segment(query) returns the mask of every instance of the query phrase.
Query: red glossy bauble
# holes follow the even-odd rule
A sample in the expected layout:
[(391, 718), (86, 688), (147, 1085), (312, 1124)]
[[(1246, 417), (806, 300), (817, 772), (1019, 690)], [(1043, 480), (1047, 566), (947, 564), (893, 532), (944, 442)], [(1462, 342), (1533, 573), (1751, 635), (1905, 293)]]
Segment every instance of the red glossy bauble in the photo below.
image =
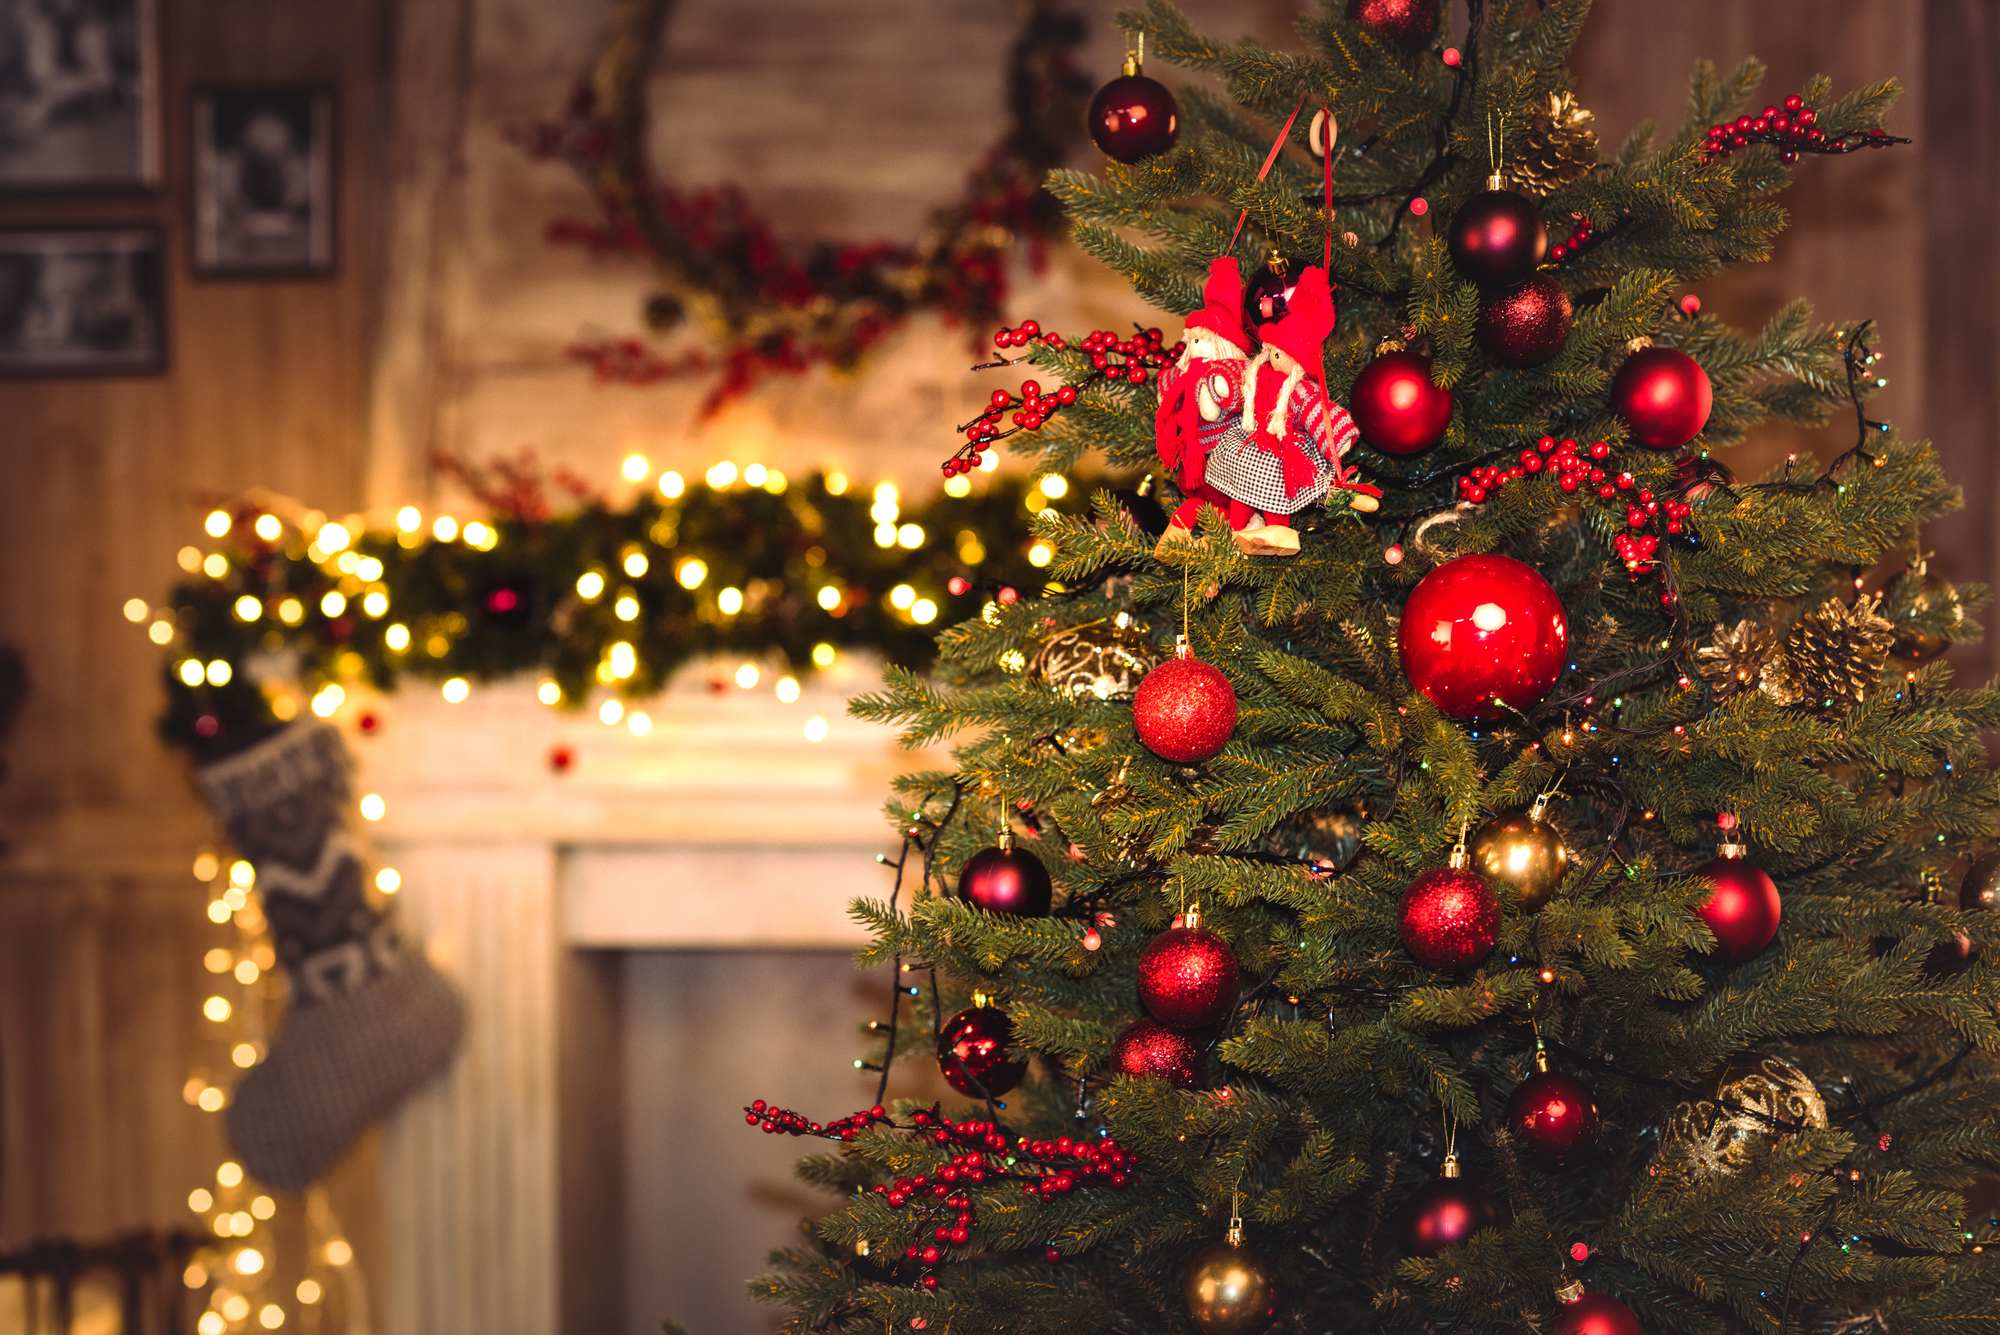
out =
[(1404, 1250), (1412, 1256), (1435, 1257), (1447, 1248), (1465, 1243), (1477, 1232), (1499, 1223), (1499, 1209), (1491, 1196), (1481, 1188), (1463, 1178), (1441, 1178), (1420, 1190), (1407, 1205), (1404, 1217)]
[(1515, 285), (1484, 295), (1476, 328), (1482, 346), (1492, 359), (1507, 367), (1522, 368), (1536, 366), (1553, 358), (1565, 345), (1572, 323), (1571, 301), (1558, 282), (1545, 275), (1534, 275)]
[(1204, 1047), (1196, 1040), (1143, 1016), (1129, 1026), (1116, 1040), (1112, 1055), (1112, 1067), (1118, 1073), (1135, 1077), (1155, 1077), (1166, 1080), (1176, 1088), (1193, 1088), (1201, 1082), (1205, 1067)]
[(1502, 918), (1497, 894), (1484, 878), (1467, 868), (1446, 867), (1425, 871), (1412, 880), (1403, 895), (1399, 915), (1399, 935), (1410, 954), (1427, 967), (1440, 970), (1461, 970), (1475, 966), (1491, 953)]
[(1502, 555), (1482, 554), (1458, 557), (1426, 575), (1407, 599), (1398, 635), (1402, 666), (1413, 685), (1446, 713), (1464, 720), (1485, 720), (1532, 707), (1547, 695), (1564, 668), (1568, 646), (1567, 618), (1560, 600), (1546, 580), (1530, 566)]
[(1239, 966), (1232, 950), (1220, 936), (1202, 927), (1182, 927), (1166, 930), (1147, 947), (1138, 964), (1139, 997), (1146, 1008), (1161, 1023), (1180, 1030), (1203, 1030), (1221, 1022), (1235, 1006), (1239, 995)]
[(1587, 1292), (1577, 1301), (1559, 1305), (1548, 1335), (1646, 1335), (1635, 1314), (1623, 1303), (1609, 1295)]
[(1377, 355), (1359, 374), (1350, 396), (1349, 411), (1365, 443), (1392, 456), (1421, 453), (1443, 439), (1454, 406), (1451, 391), (1432, 384), (1430, 359), (1408, 350)]
[(1699, 868), (1695, 874), (1709, 878), (1717, 886), (1714, 895), (1697, 911), (1718, 940), (1712, 956), (1725, 963), (1737, 963), (1755, 956), (1768, 946), (1778, 930), (1782, 914), (1782, 900), (1770, 876), (1741, 856), (1721, 856)]
[(1447, 234), (1450, 253), (1461, 274), (1482, 287), (1505, 287), (1527, 278), (1545, 258), (1548, 247), (1548, 230), (1538, 207), (1525, 197), (1510, 190), (1490, 189), (1473, 196), (1454, 215)]
[(1705, 426), (1714, 400), (1708, 375), (1692, 357), (1673, 348), (1651, 347), (1637, 351), (1629, 357), (1613, 382), (1612, 404), (1636, 443), (1657, 450), (1675, 449), (1691, 441)]
[(1092, 139), (1107, 156), (1127, 165), (1167, 151), (1175, 142), (1178, 130), (1178, 106), (1173, 96), (1163, 85), (1141, 74), (1129, 73), (1113, 79), (1097, 92), (1088, 110), (1087, 122)]
[(1254, 333), (1263, 325), (1283, 319), (1289, 312), (1289, 300), (1299, 283), (1296, 277), (1267, 264), (1245, 286), (1243, 301), (1243, 322), (1245, 329)]
[(1408, 52), (1413, 52), (1428, 44), (1436, 33), (1439, 15), (1437, 0), (1349, 0), (1346, 13), (1348, 20), (1363, 25), (1380, 37)]
[(1050, 909), (1053, 892), (1049, 873), (1039, 859), (1025, 849), (993, 847), (983, 850), (968, 860), (960, 876), (958, 889), (961, 896), (974, 905), (993, 913), (1030, 917), (1046, 916)]
[(1008, 1059), (1006, 1050), (1013, 1041), (1013, 1025), (1006, 1013), (994, 1007), (975, 1007), (962, 1010), (945, 1022), (936, 1041), (940, 1072), (953, 1089), (976, 1098), (999, 1098), (1018, 1085), (1027, 1071), (1027, 1062)]
[(1140, 683), (1134, 697), (1134, 722), (1140, 740), (1163, 759), (1184, 764), (1199, 763), (1219, 753), (1233, 735), (1238, 710), (1236, 697), (1227, 677), (1214, 667), (1194, 658), (1173, 658), (1153, 668)]
[(1583, 1080), (1563, 1072), (1541, 1071), (1531, 1074), (1518, 1085), (1508, 1101), (1508, 1123), (1514, 1137), (1544, 1164), (1559, 1165), (1594, 1147), (1599, 1136), (1600, 1120), (1593, 1093)]

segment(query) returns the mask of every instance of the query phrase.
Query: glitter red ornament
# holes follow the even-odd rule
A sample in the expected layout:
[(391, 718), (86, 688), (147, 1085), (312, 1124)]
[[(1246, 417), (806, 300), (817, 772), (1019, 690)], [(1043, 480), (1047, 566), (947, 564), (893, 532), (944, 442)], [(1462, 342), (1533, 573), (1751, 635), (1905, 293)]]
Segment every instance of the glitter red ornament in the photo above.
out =
[(1719, 856), (1695, 872), (1715, 883), (1715, 893), (1697, 911), (1718, 940), (1712, 955), (1723, 963), (1737, 963), (1751, 958), (1767, 947), (1775, 936), (1782, 918), (1782, 900), (1770, 876), (1747, 860), (1747, 846), (1729, 841), (1718, 848)]
[(1448, 233), (1448, 245), (1455, 265), (1465, 277), (1485, 288), (1502, 287), (1517, 283), (1531, 275), (1548, 253), (1548, 231), (1539, 209), (1526, 197), (1502, 188), (1502, 179), (1497, 173), (1488, 180), (1487, 189), (1469, 199), (1454, 215)]
[(1203, 1047), (1197, 1040), (1143, 1016), (1129, 1026), (1115, 1041), (1112, 1056), (1112, 1068), (1119, 1073), (1135, 1077), (1158, 1077), (1181, 1089), (1193, 1088), (1201, 1082), (1205, 1066)]
[(1035, 855), (1014, 846), (1012, 835), (1003, 832), (999, 845), (979, 852), (966, 862), (958, 882), (959, 895), (974, 905), (991, 913), (1029, 917), (1045, 916), (1051, 907), (1053, 891), (1049, 872)]
[(1164, 931), (1146, 948), (1138, 964), (1138, 988), (1141, 1003), (1160, 1023), (1180, 1030), (1200, 1030), (1219, 1023), (1230, 1014), (1239, 997), (1239, 966), (1232, 950), (1220, 936), (1198, 925), (1198, 915), (1191, 911), (1184, 918), (1185, 925)]
[(1219, 753), (1233, 734), (1238, 712), (1237, 700), (1228, 679), (1216, 668), (1190, 656), (1185, 637), (1178, 637), (1174, 658), (1153, 668), (1140, 683), (1134, 698), (1134, 722), (1140, 740), (1160, 758), (1183, 764), (1200, 763)]
[(1366, 28), (1382, 39), (1409, 53), (1428, 45), (1435, 36), (1438, 20), (1438, 7), (1434, 0), (1349, 0), (1346, 12), (1347, 19)]
[(1399, 651), (1404, 671), (1414, 686), (1446, 713), (1465, 720), (1487, 720), (1531, 707), (1545, 697), (1563, 671), (1568, 647), (1567, 617), (1555, 591), (1535, 569), (1506, 556), (1482, 554), (1458, 557), (1428, 574), (1413, 590), (1405, 606), (1399, 634)]
[(1600, 1120), (1593, 1093), (1586, 1083), (1575, 1076), (1549, 1070), (1546, 1053), (1538, 1046), (1535, 1059), (1537, 1069), (1517, 1086), (1507, 1104), (1508, 1125), (1514, 1137), (1545, 1165), (1558, 1166), (1593, 1148), (1599, 1138)]
[(1549, 1328), (1549, 1335), (1646, 1335), (1635, 1313), (1618, 1300), (1606, 1294), (1583, 1292), (1579, 1297), (1565, 1302), (1559, 1307)]
[(1399, 911), (1399, 936), (1410, 954), (1427, 967), (1440, 970), (1461, 970), (1475, 966), (1491, 954), (1502, 918), (1498, 896), (1485, 879), (1470, 869), (1468, 856), (1462, 844), (1452, 851), (1449, 866), (1420, 873), (1406, 888)]
[(940, 1071), (947, 1082), (959, 1092), (977, 1098), (998, 1098), (1017, 1086), (1027, 1071), (1027, 1062), (1009, 1059), (1006, 1052), (1013, 1039), (1013, 1025), (1005, 1012), (991, 1006), (977, 1006), (960, 1011), (944, 1023), (936, 1044)]
[(1675, 449), (1691, 441), (1704, 428), (1713, 404), (1712, 386), (1705, 372), (1693, 358), (1675, 348), (1651, 347), (1634, 352), (1621, 368), (1612, 386), (1612, 404), (1636, 443), (1657, 450)]
[(1451, 417), (1453, 402), (1451, 391), (1437, 386), (1431, 380), (1431, 360), (1418, 353), (1405, 350), (1379, 354), (1362, 370), (1349, 397), (1348, 409), (1365, 443), (1392, 456), (1421, 453), (1441, 441)]
[(1087, 114), (1087, 125), (1094, 143), (1109, 157), (1129, 165), (1164, 152), (1173, 146), (1178, 134), (1178, 108), (1174, 97), (1164, 86), (1142, 74), (1139, 57), (1128, 54), (1121, 76), (1108, 82), (1095, 94)]
[(1443, 1177), (1421, 1189), (1407, 1205), (1404, 1215), (1404, 1250), (1412, 1256), (1435, 1257), (1449, 1247), (1461, 1245), (1479, 1231), (1499, 1224), (1499, 1207), (1485, 1190), (1461, 1177), (1457, 1157), (1448, 1155), (1443, 1166)]
[(1501, 365), (1519, 369), (1538, 365), (1552, 359), (1565, 345), (1572, 323), (1572, 306), (1566, 293), (1552, 277), (1538, 274), (1507, 288), (1484, 295), (1477, 324), (1478, 339), (1489, 356)]

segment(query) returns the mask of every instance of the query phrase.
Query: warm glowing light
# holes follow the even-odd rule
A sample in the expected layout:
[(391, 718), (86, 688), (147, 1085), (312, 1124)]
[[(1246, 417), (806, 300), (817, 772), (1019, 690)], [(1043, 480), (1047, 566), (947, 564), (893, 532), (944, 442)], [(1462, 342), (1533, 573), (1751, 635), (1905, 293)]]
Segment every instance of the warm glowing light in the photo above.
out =
[(246, 889), (255, 886), (255, 868), (248, 860), (236, 859), (229, 866), (229, 882), (232, 887)]
[(204, 954), (204, 967), (211, 973), (226, 973), (232, 971), (234, 962), (231, 952), (225, 948), (215, 946)]
[(203, 1014), (213, 1022), (220, 1023), (226, 1021), (232, 1012), (231, 1006), (227, 999), (220, 996), (210, 996), (203, 1005)]
[(361, 558), (357, 553), (351, 550), (341, 551), (334, 564), (343, 574), (356, 574)]
[(196, 879), (206, 882), (214, 879), (220, 872), (219, 860), (213, 853), (202, 852), (193, 860), (192, 873)]
[(189, 659), (181, 662), (177, 670), (178, 675), (184, 684), (191, 687), (199, 686), (204, 679), (204, 666), (197, 660)]
[(916, 593), (910, 585), (900, 584), (891, 589), (889, 600), (892, 606), (898, 609), (909, 609), (916, 600)]
[(683, 587), (691, 590), (701, 585), (709, 571), (706, 564), (698, 559), (690, 558), (679, 565), (676, 572), (677, 582)]
[(476, 549), (484, 551), (490, 550), (497, 545), (497, 530), (479, 521), (471, 521), (465, 525), (463, 535), (465, 542)]
[(608, 649), (606, 661), (610, 667), (614, 679), (625, 679), (634, 675), (637, 665), (636, 652), (634, 646), (627, 642), (614, 642)]
[(257, 620), (262, 614), (262, 603), (257, 597), (247, 594), (238, 598), (233, 605), (234, 614), (239, 620), (247, 623)]
[(679, 498), (685, 492), (685, 481), (678, 472), (669, 471), (662, 474), (658, 483), (658, 487), (663, 496), (669, 499)]
[(817, 596), (818, 605), (822, 608), (831, 611), (842, 603), (842, 594), (836, 587), (829, 585), (821, 588)]
[(150, 609), (143, 599), (134, 598), (127, 601), (123, 606), (123, 613), (127, 620), (135, 624), (144, 621)]
[(600, 720), (607, 725), (614, 725), (619, 722), (623, 715), (623, 705), (616, 699), (605, 700), (599, 711)]
[(203, 560), (201, 568), (205, 574), (214, 579), (222, 579), (227, 573), (229, 568), (227, 559), (219, 553), (214, 553), (209, 555)]
[(274, 717), (281, 721), (287, 722), (296, 717), (298, 710), (298, 701), (288, 693), (281, 692), (270, 697), (269, 706)]
[(451, 516), (440, 516), (433, 522), (432, 529), (433, 536), (439, 541), (446, 542), (454, 540), (458, 534), (459, 528), (457, 522)]
[(897, 543), (903, 548), (913, 550), (922, 545), (925, 536), (924, 531), (919, 525), (911, 523), (902, 525), (897, 531)]
[(449, 703), (462, 703), (469, 697), (469, 685), (464, 678), (455, 677), (446, 681), (441, 688), (443, 698)]
[(321, 717), (330, 717), (344, 701), (344, 690), (336, 685), (329, 684), (312, 698), (311, 707), (315, 715)]
[(234, 966), (233, 973), (238, 982), (247, 986), (256, 982), (261, 972), (259, 966), (254, 960), (246, 958), (240, 961)]
[(210, 920), (218, 924), (228, 922), (233, 912), (224, 900), (218, 899), (211, 901), (207, 908), (207, 914)]
[(834, 496), (844, 495), (849, 485), (849, 480), (845, 475), (838, 472), (831, 472), (826, 475), (824, 481), (825, 488), (828, 494)]
[(716, 464), (706, 474), (707, 484), (713, 489), (723, 489), (729, 487), (737, 478), (737, 469), (732, 462), (724, 461)]
[(824, 740), (828, 733), (828, 725), (826, 719), (819, 717), (815, 717), (808, 720), (804, 727), (804, 734), (808, 741), (817, 742)]
[(370, 821), (377, 821), (383, 818), (386, 810), (386, 803), (380, 795), (375, 793), (367, 793), (360, 799), (359, 809), (364, 818)]
[(885, 522), (877, 525), (873, 531), (874, 540), (877, 546), (886, 549), (896, 545), (897, 527), (894, 523)]
[(422, 523), (422, 516), (420, 510), (412, 505), (400, 508), (397, 514), (397, 529), (403, 533), (414, 533), (420, 530)]
[(154, 644), (165, 645), (171, 641), (174, 633), (172, 625), (163, 619), (152, 623), (148, 628), (148, 637)]
[(893, 493), (889, 497), (883, 498), (879, 495), (870, 510), (870, 518), (879, 523), (892, 523), (899, 517), (899, 507)]
[(320, 609), (324, 615), (331, 618), (340, 616), (345, 609), (347, 600), (343, 594), (336, 590), (330, 590), (321, 598)]
[(767, 477), (767, 470), (762, 464), (752, 463), (743, 470), (743, 479), (748, 486), (755, 487), (763, 487)]
[(408, 648), (410, 641), (410, 632), (407, 626), (397, 623), (389, 626), (385, 631), (384, 640), (386, 647), (392, 651), (401, 652)]
[(632, 621), (637, 619), (640, 613), (640, 605), (636, 597), (628, 593), (620, 596), (614, 604), (614, 614), (622, 621)]
[(240, 1321), (247, 1315), (250, 1309), (250, 1305), (247, 1299), (240, 1295), (231, 1295), (223, 1304), (221, 1310), (224, 1316), (231, 1321)]
[(1058, 474), (1052, 474), (1042, 477), (1039, 484), (1042, 493), (1052, 499), (1064, 497), (1068, 490), (1068, 484), (1066, 478)]
[(244, 1177), (244, 1172), (241, 1166), (233, 1161), (226, 1161), (217, 1168), (216, 1177), (219, 1185), (230, 1188), (240, 1185)]
[(981, 472), (992, 472), (997, 470), (999, 466), (999, 460), (997, 452), (987, 451), (982, 456), (979, 468)]
[(962, 498), (969, 495), (971, 488), (970, 479), (961, 474), (957, 474), (946, 480), (943, 488), (946, 494), (954, 498)]
[(222, 894), (222, 901), (231, 912), (242, 909), (248, 902), (248, 896), (246, 890), (237, 886), (232, 886)]
[(633, 551), (624, 556), (623, 568), (628, 576), (635, 578), (642, 577), (648, 571), (649, 563), (647, 556), (643, 552)]
[(912, 619), (919, 624), (929, 624), (935, 620), (938, 613), (938, 605), (931, 599), (918, 599), (912, 606), (910, 610)]
[(643, 455), (634, 454), (626, 457), (623, 462), (621, 471), (626, 480), (636, 482), (643, 481), (650, 473), (650, 463)]
[(1046, 567), (1052, 562), (1053, 552), (1046, 543), (1037, 542), (1029, 549), (1028, 558), (1031, 564), (1038, 568)]
[(192, 546), (185, 546), (178, 551), (176, 556), (177, 564), (184, 570), (190, 573), (200, 569), (202, 565), (202, 554), (199, 549)]
[(346, 548), (352, 540), (352, 536), (344, 525), (337, 523), (327, 523), (318, 530), (314, 540), (318, 546), (328, 553), (338, 552)]
[(208, 1112), (215, 1112), (221, 1110), (226, 1101), (226, 1096), (220, 1088), (211, 1086), (202, 1090), (196, 1101), (198, 1107), (202, 1110)]
[(735, 674), (735, 680), (738, 686), (745, 689), (753, 688), (758, 682), (760, 675), (759, 669), (755, 664), (746, 662), (739, 667)]
[(232, 525), (232, 518), (228, 512), (218, 509), (209, 513), (205, 521), (205, 529), (210, 536), (220, 538), (228, 533)]
[(213, 686), (223, 686), (228, 684), (233, 674), (231, 666), (227, 661), (218, 659), (210, 662), (206, 668), (206, 680)]
[(800, 695), (800, 686), (796, 679), (788, 676), (781, 678), (776, 684), (775, 691), (777, 696), (782, 702), (789, 703), (796, 702)]
[(538, 698), (543, 704), (553, 706), (559, 703), (562, 698), (562, 692), (560, 687), (555, 681), (545, 681), (540, 684), (537, 693)]
[(267, 1220), (273, 1217), (276, 1211), (275, 1201), (269, 1195), (260, 1195), (253, 1199), (250, 1208), (252, 1214), (259, 1220)]
[(743, 605), (743, 596), (741, 590), (732, 587), (723, 589), (718, 595), (717, 602), (719, 610), (727, 615), (734, 615), (740, 612)]
[(831, 666), (836, 659), (836, 649), (830, 644), (822, 642), (815, 645), (812, 651), (812, 660), (815, 665), (822, 668)]
[(379, 870), (375, 879), (375, 883), (378, 890), (385, 894), (394, 894), (400, 889), (402, 882), (400, 874), (396, 869), (386, 867)]
[(344, 1239), (335, 1238), (324, 1245), (324, 1255), (327, 1263), (337, 1267), (347, 1265), (352, 1259), (352, 1248)]
[(309, 1305), (316, 1303), (321, 1299), (323, 1291), (319, 1283), (311, 1279), (307, 1279), (300, 1282), (296, 1291), (296, 1296), (301, 1303)]
[(287, 597), (281, 601), (278, 607), (278, 615), (280, 620), (287, 625), (296, 626), (304, 619), (305, 611), (302, 601), (294, 597)]
[(260, 1273), (264, 1267), (264, 1257), (255, 1248), (243, 1248), (236, 1253), (232, 1260), (232, 1266), (239, 1274), (250, 1275)]
[(776, 495), (784, 492), (788, 484), (788, 480), (785, 474), (778, 470), (772, 469), (767, 471), (762, 486), (770, 494)]
[(274, 1304), (266, 1304), (259, 1312), (258, 1320), (260, 1325), (267, 1329), (276, 1329), (282, 1326), (285, 1320), (285, 1315), (282, 1309)]
[(389, 601), (386, 592), (375, 590), (367, 593), (362, 601), (363, 612), (370, 618), (378, 618), (384, 615), (388, 609)]
[(197, 1213), (205, 1213), (213, 1205), (213, 1195), (204, 1188), (197, 1188), (188, 1195), (188, 1206), (191, 1211)]
[(646, 736), (652, 727), (650, 718), (645, 712), (634, 712), (627, 718), (627, 725), (635, 736)]
[(258, 1050), (253, 1044), (242, 1043), (235, 1046), (231, 1052), (232, 1063), (237, 1067), (246, 1069), (256, 1064), (258, 1057)]
[(228, 1323), (219, 1311), (210, 1310), (202, 1313), (197, 1322), (198, 1335), (225, 1335)]
[(254, 531), (259, 538), (267, 542), (277, 541), (282, 532), (282, 522), (275, 514), (261, 514), (254, 522)]
[(577, 578), (576, 587), (579, 596), (587, 601), (594, 600), (602, 594), (605, 586), (605, 580), (601, 573), (594, 571), (588, 571)]
[(373, 557), (360, 557), (356, 562), (354, 573), (364, 582), (372, 582), (380, 579), (384, 572), (383, 562)]

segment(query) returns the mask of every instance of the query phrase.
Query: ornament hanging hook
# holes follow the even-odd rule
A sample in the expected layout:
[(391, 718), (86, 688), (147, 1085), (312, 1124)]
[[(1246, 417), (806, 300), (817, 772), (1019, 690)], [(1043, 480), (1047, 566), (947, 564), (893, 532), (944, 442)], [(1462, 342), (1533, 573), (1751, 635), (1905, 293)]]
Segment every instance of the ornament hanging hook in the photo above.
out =
[(1133, 32), (1128, 30), (1125, 34), (1127, 39), (1127, 49), (1122, 71), (1127, 78), (1139, 75), (1143, 71), (1144, 51), (1144, 31)]
[(1241, 1246), (1244, 1238), (1244, 1228), (1241, 1213), (1242, 1194), (1239, 1188), (1232, 1190), (1231, 1214), (1227, 1236), (1228, 1243), (1232, 1246)]

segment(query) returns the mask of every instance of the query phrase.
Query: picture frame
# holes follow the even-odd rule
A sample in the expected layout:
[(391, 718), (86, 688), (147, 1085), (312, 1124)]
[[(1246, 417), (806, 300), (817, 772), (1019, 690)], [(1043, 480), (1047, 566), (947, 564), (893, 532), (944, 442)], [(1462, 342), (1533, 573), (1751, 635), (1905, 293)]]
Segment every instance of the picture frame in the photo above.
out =
[(165, 246), (162, 229), (151, 226), (0, 229), (0, 378), (155, 374), (167, 368), (167, 325), (165, 303)]
[(212, 86), (195, 90), (192, 105), (192, 265), (197, 275), (210, 278), (325, 277), (336, 271), (335, 104), (332, 88), (314, 84)]
[(154, 0), (91, 0), (87, 5), (55, 0), (0, 0), (0, 192), (76, 189), (145, 189), (157, 186), (162, 175), (157, 92), (159, 69)]

